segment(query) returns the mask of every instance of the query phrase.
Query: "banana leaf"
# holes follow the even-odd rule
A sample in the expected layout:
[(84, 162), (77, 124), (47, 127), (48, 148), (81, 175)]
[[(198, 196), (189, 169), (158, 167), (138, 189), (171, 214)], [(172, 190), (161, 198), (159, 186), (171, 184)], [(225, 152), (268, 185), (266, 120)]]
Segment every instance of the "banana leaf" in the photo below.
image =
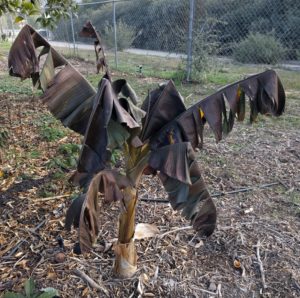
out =
[(147, 112), (145, 120), (143, 124), (143, 129), (140, 137), (142, 141), (146, 140), (159, 130), (163, 126), (167, 124), (175, 118), (186, 110), (181, 96), (176, 89), (173, 82), (169, 81), (164, 87), (159, 89), (154, 93), (152, 94), (157, 96), (152, 98), (150, 93), (150, 98), (146, 99), (148, 106), (149, 107), (145, 107), (146, 104), (143, 105)]
[[(249, 97), (250, 107), (250, 122), (255, 121), (258, 113), (266, 115), (280, 116), (283, 113), (285, 105), (285, 93), (281, 82), (275, 71), (268, 70), (264, 72), (254, 75), (225, 87), (214, 94), (200, 101), (178, 116), (149, 138), (152, 148), (158, 148), (163, 143), (168, 143), (170, 128), (172, 127), (176, 135), (181, 137), (181, 141), (190, 141), (193, 147), (201, 147), (203, 140), (203, 125), (207, 122), (213, 131), (218, 143), (222, 138), (224, 133), (226, 134), (230, 132), (233, 126), (235, 118), (242, 121), (245, 116), (245, 95)], [(230, 108), (229, 115), (226, 107), (227, 104)]]
[(191, 221), (194, 228), (201, 235), (209, 236), (214, 231), (216, 224), (216, 208), (207, 190), (197, 163), (195, 160), (195, 155), (190, 143), (183, 142), (183, 143), (174, 144), (158, 148), (157, 150), (152, 152), (149, 160), (149, 164), (153, 169), (161, 171), (158, 175), (161, 180), (168, 195), (172, 207), (176, 210), (182, 210), (182, 216)]
[[(41, 97), (42, 100), (57, 119), (61, 120), (64, 125), (84, 135), (88, 120), (94, 102), (90, 98), (96, 95), (96, 91), (84, 77), (73, 67), (68, 63), (66, 59), (53, 49), (49, 43), (29, 25), (25, 25), (19, 33), (10, 50), (9, 55), (8, 63), (10, 75), (20, 77), (24, 79), (32, 77), (33, 85), (41, 89), (45, 92)], [(46, 55), (45, 61), (42, 69), (40, 66), (40, 57)], [(37, 48), (41, 48), (39, 56)]]
[(118, 201), (123, 199), (123, 194), (122, 189), (123, 189), (130, 185), (130, 181), (124, 176), (113, 170), (103, 170), (94, 177), (90, 183), (86, 193), (74, 200), (68, 210), (66, 218), (65, 227), (69, 231), (73, 223), (74, 227), (79, 227), (79, 240), (81, 252), (89, 251), (96, 240), (99, 232), (99, 214), (98, 191), (104, 195), (104, 202), (109, 203), (113, 201)]
[[(107, 160), (107, 147), (113, 148), (120, 147), (132, 134), (137, 135), (139, 123), (146, 113), (134, 105), (137, 101), (137, 97), (134, 91), (127, 82), (123, 79), (110, 83), (110, 77), (106, 74), (100, 82), (97, 92), (83, 76), (62, 56), (52, 48), (50, 44), (29, 25), (25, 25), (13, 44), (9, 54), (9, 64), (10, 74), (24, 79), (31, 77), (34, 84), (44, 92), (40, 98), (46, 105), (52, 114), (66, 126), (79, 133), (85, 135), (85, 139), (82, 149), (78, 167), (77, 180), (85, 180), (92, 175), (105, 168)], [(45, 61), (40, 71), (40, 58), (45, 55)], [(99, 38), (98, 45), (100, 46), (100, 38), (96, 32), (93, 37)], [(36, 48), (41, 48), (40, 53), (37, 52)]]
[[(254, 121), (258, 113), (278, 116), (283, 113), (285, 104), (285, 95), (283, 87), (276, 73), (271, 70), (255, 75), (225, 87), (214, 94), (200, 101), (168, 122), (160, 130), (154, 121), (159, 118), (165, 113), (161, 109), (174, 106), (164, 98), (162, 89), (156, 90), (157, 99), (151, 104), (151, 95), (146, 99), (143, 105), (145, 109), (147, 105), (154, 123), (150, 125), (150, 118), (146, 124), (150, 129), (141, 136), (145, 141), (150, 140), (151, 152), (149, 160), (150, 174), (160, 170), (159, 176), (168, 194), (171, 205), (176, 210), (182, 210), (182, 214), (186, 219), (190, 219), (195, 229), (201, 233), (209, 235), (213, 232), (216, 222), (216, 209), (203, 181), (200, 170), (194, 158), (193, 149), (197, 147), (202, 147), (203, 141), (203, 129), (206, 122), (210, 125), (218, 141), (222, 140), (223, 134), (229, 133), (233, 127), (235, 118), (241, 121), (245, 118), (246, 101), (245, 96), (249, 96), (250, 106), (250, 121)], [(156, 121), (163, 125), (164, 121)], [(169, 104), (164, 106), (164, 101)], [(160, 105), (160, 109), (155, 108)]]
[[(84, 37), (93, 38), (95, 39), (94, 43), (94, 47), (96, 58), (96, 62), (97, 74), (101, 71), (99, 70), (105, 68), (105, 73), (107, 78), (111, 81), (111, 77), (108, 66), (106, 62), (106, 59), (104, 49), (101, 43), (101, 38), (99, 33), (89, 20), (85, 24), (79, 34), (80, 37)], [(102, 57), (98, 56), (102, 53)]]
[(135, 131), (135, 129), (139, 128), (139, 124), (135, 120), (122, 106), (113, 89), (112, 85), (108, 79), (104, 78), (99, 82), (98, 91), (95, 97), (93, 108), (91, 113), (82, 148), (80, 155), (76, 173), (72, 176), (72, 181), (81, 186), (86, 186), (94, 174), (106, 168), (109, 160), (108, 155), (108, 148), (110, 144), (110, 149), (115, 149), (112, 146), (120, 147), (122, 142), (125, 142)]

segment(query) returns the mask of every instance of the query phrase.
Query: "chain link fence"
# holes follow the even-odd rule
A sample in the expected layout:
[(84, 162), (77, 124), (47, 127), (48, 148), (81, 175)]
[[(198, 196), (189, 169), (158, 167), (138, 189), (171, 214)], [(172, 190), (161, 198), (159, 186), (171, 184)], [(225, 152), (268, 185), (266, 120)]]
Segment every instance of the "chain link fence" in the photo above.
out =
[[(99, 30), (106, 48), (113, 67), (123, 70), (128, 66), (128, 61), (132, 62), (132, 69), (142, 72), (154, 66), (154, 70), (151, 74), (165, 70), (166, 76), (173, 71), (181, 71), (190, 78), (192, 71), (203, 72), (211, 68), (216, 60), (228, 59), (234, 63), (267, 64), (273, 65), (289, 62), (297, 67), (300, 57), (300, 1), (285, 0), (143, 0), (89, 1), (85, 0), (78, 4), (79, 8), (76, 14), (72, 14), (71, 18), (60, 22), (56, 30), (45, 33), (50, 40), (62, 43), (57, 45), (67, 47), (70, 55), (80, 56), (88, 47), (83, 45), (91, 44), (91, 40), (85, 40), (79, 37), (78, 33), (85, 22), (90, 19), (94, 26)], [(87, 58), (92, 59), (91, 52)], [(150, 58), (157, 56), (161, 59)]]

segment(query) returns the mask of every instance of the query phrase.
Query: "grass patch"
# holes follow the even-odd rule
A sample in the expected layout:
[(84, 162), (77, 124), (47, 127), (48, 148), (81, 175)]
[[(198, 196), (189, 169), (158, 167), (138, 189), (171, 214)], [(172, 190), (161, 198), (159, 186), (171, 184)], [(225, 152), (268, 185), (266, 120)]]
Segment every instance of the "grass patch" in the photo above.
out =
[(30, 79), (22, 81), (21, 82), (20, 78), (13, 77), (8, 75), (9, 74), (0, 74), (0, 93), (9, 93), (20, 94), (31, 95), (34, 93), (40, 93), (37, 91), (33, 91), (32, 83)]
[(57, 141), (67, 135), (67, 130), (63, 128), (60, 121), (56, 120), (52, 115), (47, 113), (48, 114), (42, 114), (40, 118), (35, 123), (38, 128), (39, 132), (39, 134), (44, 141), (49, 142)]
[(11, 42), (9, 41), (0, 41), (0, 59), (8, 55), (9, 50), (11, 46)]
[(47, 164), (48, 169), (55, 169), (59, 171), (57, 172), (64, 172), (76, 167), (81, 146), (76, 144), (70, 143), (66, 143), (68, 144), (60, 144), (57, 150), (57, 155), (50, 160)]

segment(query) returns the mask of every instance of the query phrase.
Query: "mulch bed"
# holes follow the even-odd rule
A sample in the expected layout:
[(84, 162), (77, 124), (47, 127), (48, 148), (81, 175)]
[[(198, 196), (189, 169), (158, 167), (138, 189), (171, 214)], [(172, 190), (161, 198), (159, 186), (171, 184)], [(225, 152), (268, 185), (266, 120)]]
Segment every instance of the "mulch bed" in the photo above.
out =
[[(117, 237), (118, 203), (104, 207), (100, 214), (101, 228), (99, 240), (94, 250), (85, 256), (73, 254), (74, 244), (77, 240), (76, 231), (68, 232), (64, 231), (64, 216), (71, 201), (69, 197), (75, 190), (68, 182), (69, 173), (65, 172), (59, 179), (55, 178), (55, 170), (48, 170), (47, 163), (56, 155), (58, 143), (80, 143), (80, 138), (71, 132), (61, 140), (54, 142), (47, 142), (41, 139), (35, 123), (41, 115), (46, 113), (45, 108), (34, 99), (16, 100), (12, 94), (1, 94), (0, 101), (10, 99), (11, 116), (8, 121), (7, 109), (1, 109), (2, 124), (9, 130), (10, 138), (6, 147), (0, 149), (1, 169), (4, 173), (0, 179), (0, 293), (9, 290), (20, 291), (26, 279), (33, 276), (38, 288), (53, 287), (59, 290), (61, 297), (263, 297), (300, 297), (300, 172), (300, 141), (299, 128), (294, 128), (284, 121), (284, 117), (275, 121), (267, 119), (253, 126), (245, 124), (236, 126), (231, 134), (226, 140), (216, 145), (210, 131), (206, 132), (205, 147), (197, 154), (204, 178), (212, 194), (226, 193), (215, 197), (218, 213), (218, 227), (209, 239), (199, 238), (184, 219), (166, 203), (146, 202), (147, 198), (165, 200), (166, 196), (157, 177), (145, 176), (139, 188), (139, 198), (146, 201), (140, 201), (137, 210), (137, 222), (156, 224), (161, 235), (136, 242), (138, 254), (138, 271), (132, 279), (118, 280), (113, 275), (112, 269), (114, 257), (113, 244)], [(104, 289), (100, 290), (94, 289), (76, 275), (76, 269), (83, 271)], [(50, 183), (54, 194), (49, 197), (41, 197), (40, 190)], [(28, 152), (34, 148), (41, 153), (39, 157), (32, 159), (28, 158)], [(300, 110), (300, 101), (293, 101), (293, 113)], [(250, 187), (256, 187), (246, 193), (238, 190)], [(256, 188), (274, 182), (278, 183), (265, 188)], [(64, 252), (63, 258), (58, 260), (57, 253)], [(237, 190), (235, 194), (225, 194)]]

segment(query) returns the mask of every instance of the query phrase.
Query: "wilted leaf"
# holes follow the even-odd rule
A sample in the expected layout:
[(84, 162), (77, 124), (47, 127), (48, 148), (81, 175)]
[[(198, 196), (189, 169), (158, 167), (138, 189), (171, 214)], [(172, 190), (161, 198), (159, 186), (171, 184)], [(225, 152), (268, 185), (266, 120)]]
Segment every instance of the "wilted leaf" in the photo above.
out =
[[(249, 96), (250, 108), (250, 122), (254, 121), (258, 113), (278, 116), (283, 113), (285, 105), (285, 95), (283, 87), (280, 80), (275, 71), (269, 70), (232, 84), (223, 88), (214, 94), (200, 101), (181, 114), (174, 120), (168, 123), (154, 135), (151, 136), (151, 145), (156, 148), (165, 145), (169, 142), (171, 129), (176, 137), (175, 142), (190, 141), (193, 147), (201, 147), (203, 140), (203, 126), (207, 121), (215, 134), (217, 142), (222, 139), (222, 132), (229, 133), (233, 126), (235, 116), (239, 120), (243, 120), (245, 113), (245, 95)], [(227, 103), (230, 109), (228, 113), (226, 107)], [(151, 116), (155, 117), (155, 113)]]
[(162, 88), (160, 88), (154, 92), (150, 93), (143, 106), (144, 109), (147, 113), (145, 120), (143, 124), (143, 129), (141, 135), (141, 140), (144, 141), (156, 134), (160, 129), (186, 110), (182, 98), (176, 89), (173, 82), (169, 81), (167, 85)]
[[(110, 135), (110, 145), (114, 145), (121, 146), (120, 142), (124, 141), (131, 135), (127, 132), (131, 129), (138, 128), (139, 124), (134, 120), (120, 104), (113, 89), (109, 80), (103, 78), (99, 84), (98, 91), (95, 98), (93, 110), (92, 110), (89, 121), (77, 168), (78, 171), (77, 178), (80, 174), (79, 184), (82, 185), (86, 184), (91, 178), (95, 174), (105, 168), (108, 161), (107, 149), (108, 149), (109, 137)], [(120, 135), (121, 130), (117, 130), (118, 128), (117, 123), (121, 125), (127, 125), (127, 130)], [(125, 126), (121, 127), (125, 130)], [(109, 122), (114, 121), (113, 124)], [(74, 178), (73, 181), (77, 182)]]
[[(191, 221), (194, 229), (200, 233), (208, 236), (214, 231), (216, 223), (216, 208), (207, 190), (204, 182), (202, 178), (200, 170), (195, 160), (195, 156), (190, 144), (188, 143), (180, 143), (159, 148), (152, 153), (149, 163), (153, 169), (162, 171), (158, 175), (162, 182), (169, 197), (170, 203), (175, 210), (182, 210), (182, 216)], [(165, 164), (164, 160), (165, 158), (169, 162)], [(168, 163), (174, 163), (168, 167)], [(166, 155), (166, 151), (171, 153)]]
[[(24, 79), (31, 77), (34, 85), (39, 87), (45, 92), (40, 98), (47, 106), (53, 115), (66, 126), (75, 131), (85, 135), (84, 143), (81, 151), (76, 178), (82, 186), (89, 181), (93, 175), (105, 168), (108, 159), (107, 152), (108, 146), (112, 149), (119, 147), (133, 134), (133, 138), (139, 131), (139, 125), (135, 119), (139, 120), (144, 116), (144, 112), (132, 104), (137, 102), (137, 95), (125, 80), (117, 80), (111, 84), (108, 74), (100, 81), (97, 93), (87, 80), (57, 52), (50, 45), (47, 41), (30, 26), (26, 24), (20, 32), (12, 46), (9, 55), (9, 62), (10, 74)], [(100, 38), (92, 25), (89, 24), (86, 30), (93, 30), (88, 34), (99, 39), (96, 44), (100, 47)], [(47, 55), (43, 67), (40, 73), (39, 59), (42, 55)], [(36, 51), (37, 47), (42, 47), (38, 58)], [(118, 98), (119, 93), (128, 98)]]
[(158, 233), (159, 235), (159, 231), (156, 225), (152, 224), (140, 223), (136, 225), (135, 230), (134, 239), (139, 240), (147, 238), (151, 238), (156, 236)]
[(67, 213), (66, 222), (66, 228), (69, 230), (73, 222), (75, 227), (79, 226), (79, 240), (81, 251), (85, 252), (91, 249), (97, 238), (99, 230), (98, 217), (99, 210), (98, 199), (98, 192), (104, 193), (104, 201), (109, 202), (120, 200), (123, 198), (123, 194), (121, 190), (130, 185), (130, 181), (124, 176), (113, 170), (105, 170), (98, 173), (92, 180), (89, 185), (87, 192), (72, 203)]
[(156, 150), (152, 151), (149, 160), (149, 164), (153, 169), (158, 170), (170, 177), (175, 178), (180, 181), (187, 184), (191, 184), (189, 172), (188, 156), (193, 156), (193, 150), (189, 143), (178, 143), (161, 147)]

